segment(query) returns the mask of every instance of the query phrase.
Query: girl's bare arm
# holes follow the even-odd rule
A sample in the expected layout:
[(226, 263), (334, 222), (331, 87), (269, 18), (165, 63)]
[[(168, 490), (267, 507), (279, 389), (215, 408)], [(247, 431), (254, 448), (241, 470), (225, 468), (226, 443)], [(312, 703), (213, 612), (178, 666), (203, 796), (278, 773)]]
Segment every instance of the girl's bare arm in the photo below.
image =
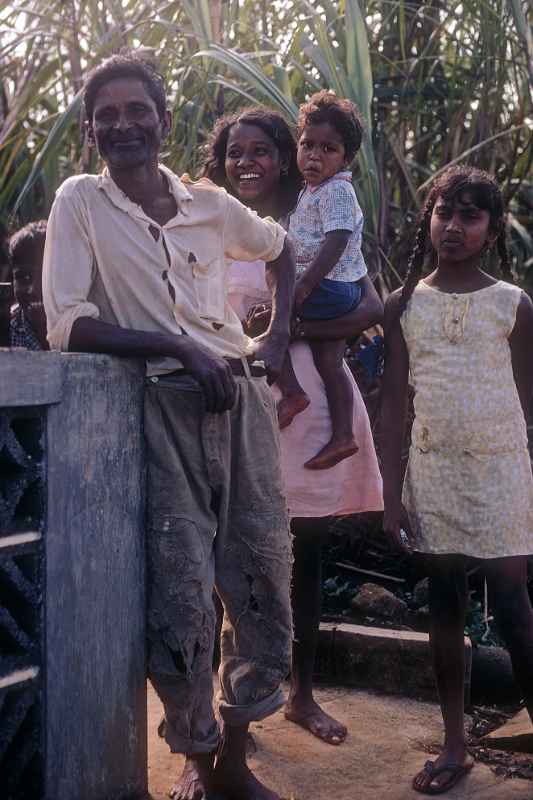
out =
[(385, 366), (383, 378), (380, 426), (380, 435), (384, 493), (384, 530), (391, 535), (398, 546), (403, 547), (400, 535), (400, 528), (406, 525), (405, 513), (401, 501), (402, 480), (401, 469), (401, 455), (404, 438), (408, 396), (409, 356), (400, 323), (399, 310), (400, 291), (391, 294), (385, 304), (384, 328), (385, 334)]
[(532, 410), (533, 392), (533, 358), (531, 350), (533, 339), (533, 303), (527, 294), (523, 293), (517, 311), (515, 324), (509, 339), (514, 377), (526, 422), (529, 424)]

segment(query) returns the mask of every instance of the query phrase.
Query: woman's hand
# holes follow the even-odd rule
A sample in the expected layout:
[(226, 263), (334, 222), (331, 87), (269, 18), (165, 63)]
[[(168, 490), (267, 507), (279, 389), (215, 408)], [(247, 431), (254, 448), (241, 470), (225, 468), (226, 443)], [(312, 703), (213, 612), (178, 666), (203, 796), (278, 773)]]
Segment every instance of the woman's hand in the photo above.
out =
[(260, 303), (251, 307), (243, 323), (244, 332), (251, 338), (255, 338), (266, 332), (270, 324), (272, 307), (271, 303)]

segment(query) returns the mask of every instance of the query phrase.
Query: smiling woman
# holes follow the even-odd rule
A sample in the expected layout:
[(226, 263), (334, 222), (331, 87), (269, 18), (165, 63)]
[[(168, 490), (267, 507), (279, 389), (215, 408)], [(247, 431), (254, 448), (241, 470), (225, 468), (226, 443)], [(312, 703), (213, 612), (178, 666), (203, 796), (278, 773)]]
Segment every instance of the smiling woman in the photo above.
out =
[[(329, 744), (341, 744), (348, 731), (343, 724), (330, 716), (314, 701), (312, 681), (321, 605), (321, 547), (332, 516), (382, 509), (381, 481), (364, 402), (346, 366), (345, 370), (353, 396), (354, 424), (359, 446), (358, 452), (327, 470), (310, 471), (303, 464), (326, 443), (331, 435), (331, 424), (324, 385), (315, 367), (308, 341), (292, 342), (290, 350), (295, 372), (311, 402), (280, 434), (282, 471), (294, 538), (294, 558), (292, 596), (295, 630), (290, 695), (285, 711), (286, 717)], [(296, 144), (282, 115), (265, 108), (254, 108), (219, 120), (213, 132), (205, 169), (207, 176), (264, 216), (268, 214), (278, 219), (286, 218), (296, 204), (302, 181), (297, 165)], [(231, 262), (228, 274), (229, 300), (250, 335), (258, 335), (270, 313), (264, 309), (269, 300), (269, 269), (262, 260), (253, 263)], [(365, 278), (362, 301), (356, 310), (328, 323), (304, 324), (303, 334), (335, 338), (353, 336), (380, 320), (381, 304), (369, 280)], [(273, 386), (274, 397), (280, 398), (279, 386)]]

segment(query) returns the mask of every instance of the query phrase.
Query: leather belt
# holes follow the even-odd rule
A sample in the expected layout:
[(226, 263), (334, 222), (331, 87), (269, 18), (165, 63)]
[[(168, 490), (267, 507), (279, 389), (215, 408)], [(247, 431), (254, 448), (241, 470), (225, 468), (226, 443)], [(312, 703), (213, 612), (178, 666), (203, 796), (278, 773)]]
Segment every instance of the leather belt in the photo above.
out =
[[(242, 359), (234, 358), (226, 358), (225, 360), (229, 365), (233, 375), (236, 377), (248, 377), (247, 371)], [(249, 374), (252, 377), (264, 377), (268, 374), (261, 362), (255, 363), (248, 362)], [(193, 373), (183, 367), (159, 377), (165, 377), (169, 378), (190, 375)], [(149, 378), (153, 382), (157, 382), (153, 378)]]
[[(247, 372), (242, 359), (232, 358), (226, 358), (226, 360), (229, 365), (234, 376), (241, 377), (247, 377)], [(265, 367), (260, 363), (248, 362), (251, 377), (265, 377), (267, 374)]]

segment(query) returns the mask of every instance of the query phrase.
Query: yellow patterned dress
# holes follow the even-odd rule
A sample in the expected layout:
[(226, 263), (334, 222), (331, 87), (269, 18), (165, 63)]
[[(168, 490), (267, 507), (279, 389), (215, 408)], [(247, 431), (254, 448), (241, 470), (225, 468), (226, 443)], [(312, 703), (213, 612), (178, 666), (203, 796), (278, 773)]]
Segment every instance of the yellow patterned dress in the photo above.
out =
[(457, 553), (478, 558), (490, 558), (533, 554), (533, 479), (527, 444), (526, 426), (513, 376), (509, 340), (521, 295), (521, 289), (501, 281), (483, 289), (463, 294), (442, 293), (421, 280), (400, 320), (410, 359), (410, 378), (415, 390), (415, 419), (408, 465), (403, 490), (403, 500), (414, 532), (418, 535), (420, 551), (434, 554)]

